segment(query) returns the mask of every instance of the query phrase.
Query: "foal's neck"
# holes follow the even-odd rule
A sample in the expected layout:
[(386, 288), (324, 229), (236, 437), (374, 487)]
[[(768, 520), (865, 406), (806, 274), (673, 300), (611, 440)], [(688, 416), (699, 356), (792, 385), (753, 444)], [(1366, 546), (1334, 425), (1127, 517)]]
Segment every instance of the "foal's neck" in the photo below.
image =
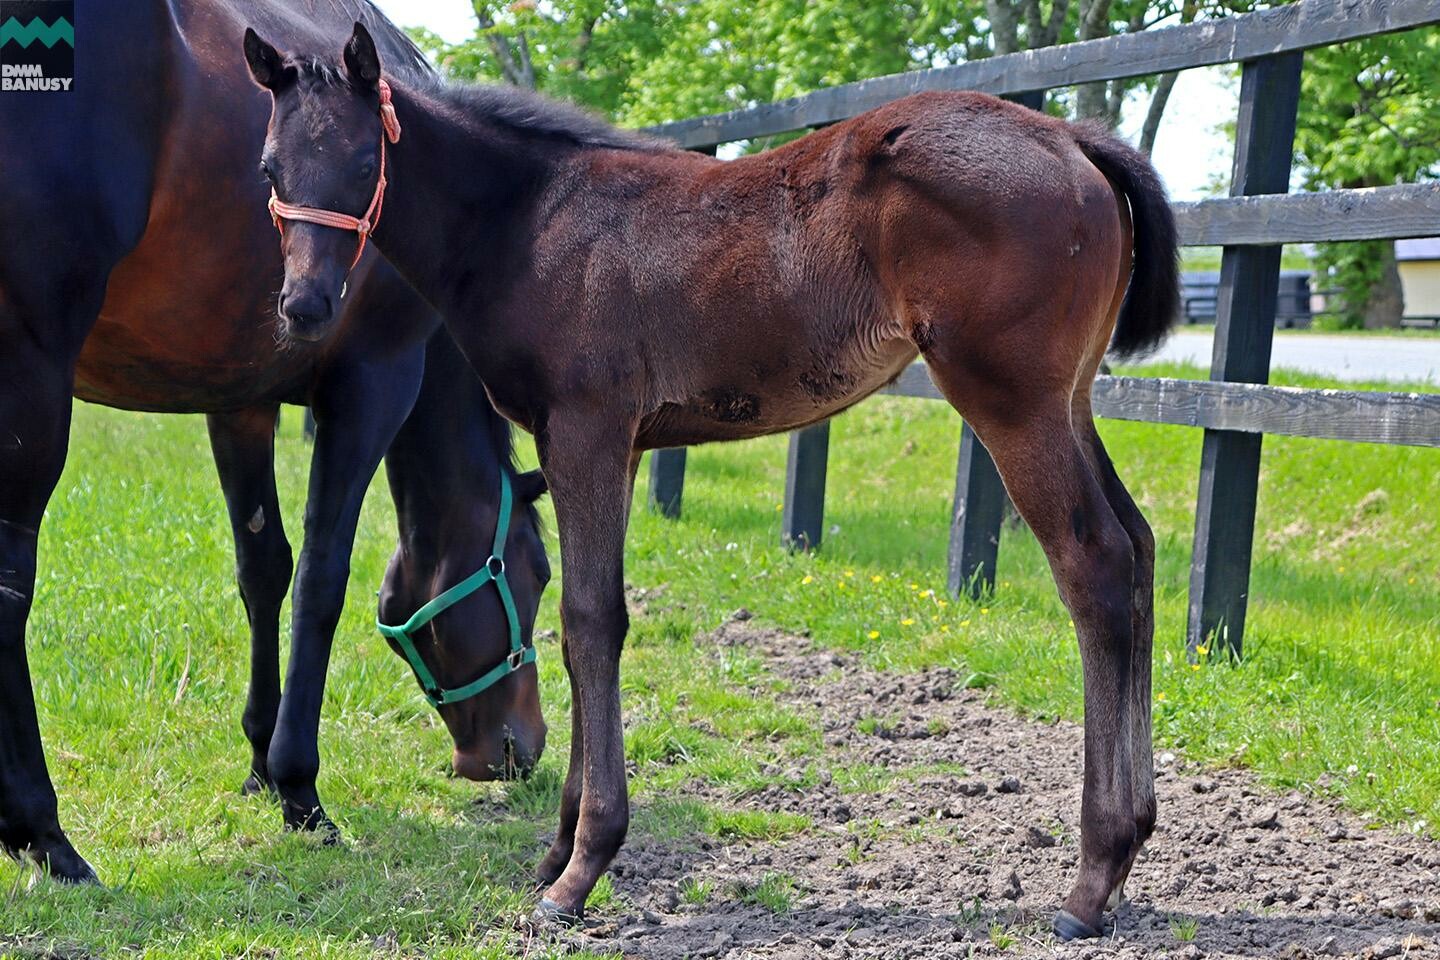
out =
[(549, 154), (515, 136), (501, 136), (481, 118), (468, 116), (432, 92), (401, 83), (392, 85), (394, 102), (402, 128), (401, 141), (389, 148), (390, 184), (374, 242), (414, 287), (440, 311), (452, 317), (469, 311), (508, 279), (529, 256), (521, 227), (528, 211), (563, 158)]

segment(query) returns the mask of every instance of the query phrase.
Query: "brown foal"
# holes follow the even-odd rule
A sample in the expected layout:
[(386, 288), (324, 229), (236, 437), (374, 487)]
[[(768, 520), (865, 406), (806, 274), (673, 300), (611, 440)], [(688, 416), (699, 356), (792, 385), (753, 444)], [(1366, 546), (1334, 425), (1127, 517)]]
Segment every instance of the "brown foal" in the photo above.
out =
[[(1155, 820), (1150, 729), (1153, 536), (1115, 472), (1092, 422), (1090, 385), (1108, 347), (1127, 354), (1156, 344), (1177, 311), (1176, 234), (1161, 184), (1145, 158), (1114, 138), (980, 94), (914, 95), (766, 153), (725, 163), (623, 133), (576, 112), (514, 90), (391, 83), (404, 136), (390, 148), (390, 189), (375, 244), (438, 310), (504, 414), (534, 433), (555, 504), (566, 573), (562, 603), (563, 651), (573, 690), (573, 737), (558, 837), (540, 865), (546, 915), (573, 919), (622, 843), (628, 822), (618, 669), (627, 622), (622, 586), (624, 540), (637, 464), (642, 450), (788, 431), (828, 417), (870, 395), (922, 355), (939, 387), (991, 451), (1013, 500), (1043, 546), (1076, 626), (1084, 667), (1086, 735), (1080, 875), (1055, 924), (1061, 937), (1096, 936)], [(359, 25), (338, 64), (255, 46), (254, 74), (275, 96), (265, 157), (282, 201), (358, 213), (372, 196), (379, 135), (379, 55)], [(318, 225), (294, 223), (284, 237), (289, 284), (336, 298), (355, 238)]]

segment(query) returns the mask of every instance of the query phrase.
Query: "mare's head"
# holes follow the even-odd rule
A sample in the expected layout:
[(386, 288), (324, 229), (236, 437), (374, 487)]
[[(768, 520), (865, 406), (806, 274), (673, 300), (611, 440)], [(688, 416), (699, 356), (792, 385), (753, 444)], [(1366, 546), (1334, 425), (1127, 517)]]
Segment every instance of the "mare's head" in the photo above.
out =
[[(533, 503), (546, 489), (540, 471), (506, 474), (511, 491), (500, 498), (476, 495), (474, 475), (468, 492), (447, 481), (433, 484), (422, 474), (435, 460), (397, 466), (393, 449), (388, 469), (404, 486), (396, 497), (402, 539), (390, 564), (379, 598), (379, 617), (391, 648), (409, 663), (454, 741), (453, 770), (470, 780), (485, 781), (529, 776), (544, 750), (547, 730), (542, 714), (532, 635), (541, 597), (551, 575)], [(490, 509), (503, 497), (509, 515)], [(397, 454), (414, 458), (415, 447), (407, 445)], [(426, 608), (445, 607), (427, 620)], [(397, 469), (410, 471), (410, 478), (397, 478)], [(447, 591), (455, 603), (445, 608)]]
[[(248, 28), (243, 46), (253, 79), (273, 95), (273, 109), (259, 167), (273, 188), (272, 213), (281, 232), (286, 275), (277, 306), (287, 336), (308, 342), (324, 338), (337, 318), (346, 280), (370, 227), (379, 219), (385, 151), (400, 131), (382, 123), (382, 82), (380, 58), (373, 39), (364, 26), (356, 23), (339, 68), (319, 60), (287, 57)], [(293, 208), (306, 208), (309, 214), (339, 215), (349, 225), (313, 222), (293, 213)]]

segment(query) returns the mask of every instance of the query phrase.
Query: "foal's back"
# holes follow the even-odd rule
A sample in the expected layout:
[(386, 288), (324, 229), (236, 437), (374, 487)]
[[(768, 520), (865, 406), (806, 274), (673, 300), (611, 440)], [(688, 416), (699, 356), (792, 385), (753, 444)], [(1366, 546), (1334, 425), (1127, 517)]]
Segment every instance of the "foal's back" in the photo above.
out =
[(544, 291), (586, 289), (598, 293), (555, 313), (573, 343), (601, 340), (626, 347), (617, 361), (642, 370), (646, 393), (640, 444), (645, 447), (762, 435), (820, 420), (872, 394), (938, 341), (989, 385), (1022, 375), (1075, 385), (1078, 356), (1088, 359), (1109, 340), (1118, 284), (1129, 266), (1123, 251), (1124, 211), (1106, 178), (1086, 159), (1069, 125), (983, 94), (938, 93), (913, 96), (762, 154), (725, 162), (689, 153), (600, 151), (579, 155), (588, 189), (583, 204), (550, 220), (538, 236), (536, 286), (519, 299), (530, 303)]

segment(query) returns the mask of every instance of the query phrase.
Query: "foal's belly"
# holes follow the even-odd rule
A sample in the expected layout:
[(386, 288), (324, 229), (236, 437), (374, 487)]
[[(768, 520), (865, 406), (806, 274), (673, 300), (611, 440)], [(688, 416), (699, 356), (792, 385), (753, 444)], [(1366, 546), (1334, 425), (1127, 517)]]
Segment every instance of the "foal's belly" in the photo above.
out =
[(705, 442), (746, 439), (785, 432), (813, 424), (843, 411), (893, 381), (919, 354), (913, 343), (904, 338), (883, 343), (878, 350), (864, 352), (849, 347), (837, 355), (784, 363), (766, 378), (713, 379), (683, 401), (663, 403), (643, 421), (637, 445), (644, 449), (690, 445)]

